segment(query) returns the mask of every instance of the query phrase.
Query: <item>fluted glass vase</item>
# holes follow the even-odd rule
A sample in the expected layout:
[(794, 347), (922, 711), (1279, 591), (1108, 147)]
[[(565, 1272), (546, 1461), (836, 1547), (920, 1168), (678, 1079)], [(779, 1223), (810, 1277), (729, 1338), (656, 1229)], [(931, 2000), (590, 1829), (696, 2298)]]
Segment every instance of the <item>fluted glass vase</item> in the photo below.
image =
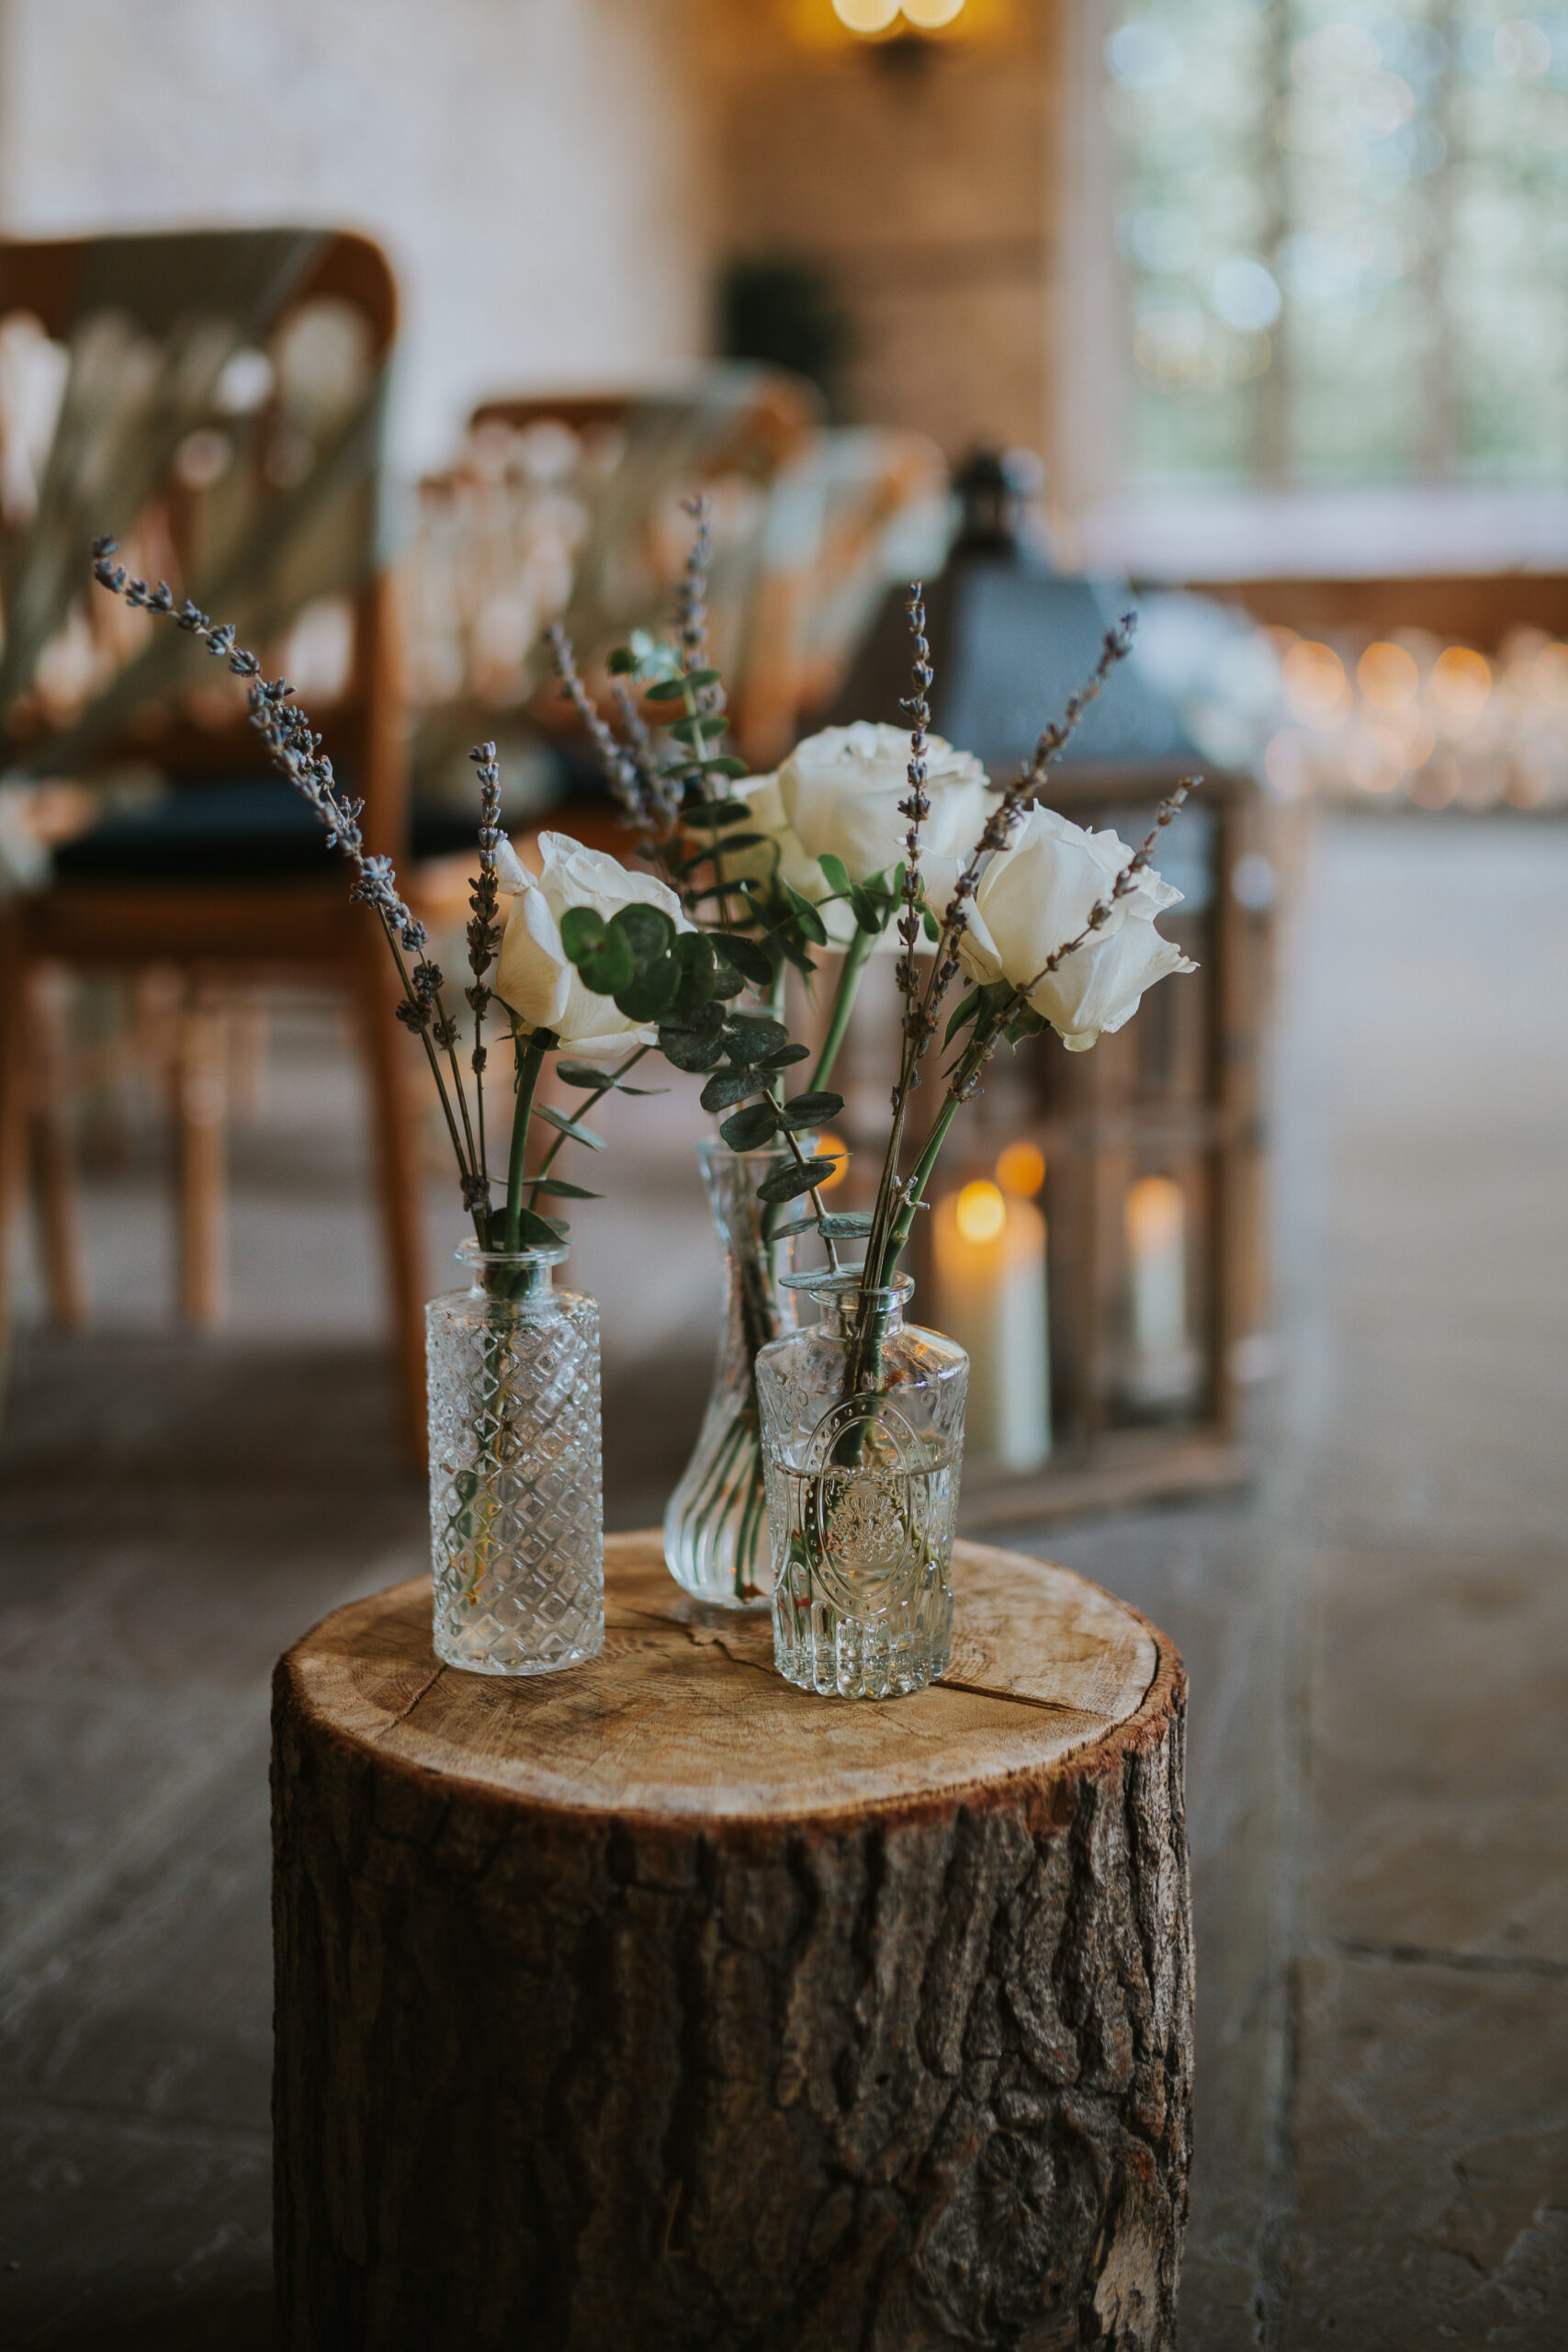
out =
[(598, 1309), (592, 1299), (553, 1288), (553, 1270), (568, 1254), (565, 1247), (486, 1253), (469, 1240), (457, 1253), (471, 1275), (469, 1287), (436, 1297), (426, 1308), (431, 1532), (436, 1653), (454, 1668), (497, 1676), (537, 1675), (570, 1668), (598, 1652), (604, 1638), (603, 1520)]
[(903, 1275), (885, 1289), (864, 1293), (857, 1272), (790, 1276), (790, 1286), (815, 1298), (820, 1320), (764, 1348), (756, 1363), (773, 1566), (774, 1664), (785, 1679), (822, 1695), (882, 1698), (915, 1691), (939, 1678), (950, 1661), (953, 1613), (951, 1564), (960, 1482), (968, 1357), (942, 1335), (903, 1323), (903, 1306), (914, 1285)]
[(753, 1367), (759, 1349), (797, 1327), (796, 1303), (781, 1282), (791, 1262), (793, 1241), (771, 1241), (764, 1227), (791, 1222), (798, 1204), (770, 1210), (756, 1198), (758, 1185), (787, 1155), (770, 1151), (739, 1156), (716, 1139), (705, 1139), (696, 1147), (724, 1258), (723, 1325), (709, 1397), (695, 1449), (669, 1501), (663, 1527), (666, 1563), (677, 1582), (699, 1599), (732, 1607), (762, 1606), (772, 1589), (772, 1559)]

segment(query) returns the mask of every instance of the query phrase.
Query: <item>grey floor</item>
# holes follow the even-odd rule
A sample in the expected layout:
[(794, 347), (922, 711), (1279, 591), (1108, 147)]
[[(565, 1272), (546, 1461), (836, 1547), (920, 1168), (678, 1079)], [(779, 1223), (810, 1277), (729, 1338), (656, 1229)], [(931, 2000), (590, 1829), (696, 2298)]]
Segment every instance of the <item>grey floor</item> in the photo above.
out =
[[(1287, 948), (1281, 1055), (1280, 1384), (1264, 1411), (1266, 1475), (1246, 1499), (1020, 1534), (1144, 1605), (1183, 1646), (1192, 1677), (1190, 1781), (1200, 1964), (1198, 2160), (1182, 2318), (1188, 2352), (1337, 2341), (1360, 2352), (1568, 2342), (1568, 1913), (1562, 1819), (1568, 1761), (1568, 1588), (1562, 1564), (1568, 1320), (1568, 828), (1447, 820), (1327, 827), (1310, 855)], [(277, 1021), (271, 1098), (236, 1141), (233, 1321), (223, 1340), (196, 1343), (170, 1333), (159, 1170), (144, 1137), (89, 1196), (98, 1322), (88, 1336), (25, 1338), (0, 1445), (0, 1684), (8, 1739), (0, 1811), (0, 2342), (27, 2346), (261, 2346), (268, 2335), (265, 1679), (276, 1653), (326, 1609), (420, 1566), (422, 1501), (391, 1453), (353, 1075), (318, 1010)], [(713, 1269), (686, 1162), (687, 1102), (642, 1107), (637, 1176), (659, 1228), (588, 1210), (574, 1265), (605, 1306), (613, 1518), (646, 1519), (701, 1397)], [(459, 1222), (433, 1193), (432, 1244)]]

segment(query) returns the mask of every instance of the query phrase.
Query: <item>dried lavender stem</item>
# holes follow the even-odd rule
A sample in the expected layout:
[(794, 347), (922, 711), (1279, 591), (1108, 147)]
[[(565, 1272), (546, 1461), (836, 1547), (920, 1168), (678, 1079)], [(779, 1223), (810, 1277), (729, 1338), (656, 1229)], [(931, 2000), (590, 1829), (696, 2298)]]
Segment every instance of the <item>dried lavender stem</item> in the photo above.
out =
[(613, 791), (626, 815), (635, 823), (651, 831), (653, 813), (645, 806), (642, 783), (635, 762), (619, 743), (590, 695), (577, 667), (575, 653), (563, 628), (557, 622), (544, 631), (564, 698), (570, 701), (597, 747)]
[[(129, 604), (166, 618), (204, 643), (212, 658), (224, 660), (231, 673), (246, 680), (249, 716), (274, 764), (314, 810), (327, 831), (328, 845), (341, 849), (356, 870), (350, 896), (373, 907), (383, 927), (405, 995), (397, 1013), (421, 1038), (451, 1137), (465, 1201), (482, 1243), (488, 1221), (465, 1093), (451, 1048), (457, 1034), (441, 1001), (441, 973), (424, 954), (427, 933), (398, 893), (391, 860), (367, 851), (359, 821), (364, 803), (340, 797), (330, 761), (303, 711), (288, 700), (291, 691), (286, 680), (263, 681), (259, 658), (237, 645), (233, 625), (215, 623), (187, 598), (177, 607), (166, 582), (152, 588), (112, 561), (117, 542), (105, 537), (93, 545), (93, 571), (99, 584)], [(438, 1047), (447, 1050), (467, 1150), (444, 1077)], [(404, 950), (416, 958), (412, 972), (404, 960)]]

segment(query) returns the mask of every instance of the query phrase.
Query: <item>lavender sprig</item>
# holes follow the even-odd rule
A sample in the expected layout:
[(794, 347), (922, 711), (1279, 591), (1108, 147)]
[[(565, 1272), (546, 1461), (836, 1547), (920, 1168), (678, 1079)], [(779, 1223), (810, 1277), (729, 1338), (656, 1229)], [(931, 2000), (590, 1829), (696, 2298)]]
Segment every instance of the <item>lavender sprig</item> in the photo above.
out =
[(919, 931), (920, 869), (920, 826), (931, 814), (931, 803), (925, 788), (928, 774), (926, 753), (931, 715), (929, 691), (934, 676), (925, 631), (926, 616), (922, 583), (915, 581), (910, 588), (907, 611), (913, 640), (913, 693), (901, 706), (912, 718), (908, 797), (898, 803), (899, 812), (908, 818), (902, 895), (903, 905), (897, 927), (905, 950), (896, 967), (896, 978), (905, 1003), (904, 1026), (907, 1037), (916, 1039), (923, 1021), (914, 953)]
[(937, 1009), (959, 970), (958, 943), (968, 928), (967, 902), (973, 899), (987, 858), (1009, 846), (1028, 802), (1035, 799), (1051, 768), (1058, 762), (1071, 738), (1117, 666), (1132, 652), (1137, 614), (1129, 610), (1106, 632), (1094, 672), (1069, 698), (1061, 718), (1051, 723), (1043, 732), (1032, 753), (990, 814), (979, 838), (959, 875), (952, 897), (942, 917), (928, 996), (933, 1028)]
[(626, 738), (627, 754), (636, 766), (651, 821), (649, 828), (649, 847), (656, 856), (673, 829), (679, 810), (679, 786), (660, 766), (652, 735), (624, 680), (616, 678), (611, 689)]
[(544, 632), (564, 697), (570, 701), (597, 748), (613, 793), (629, 821), (651, 832), (654, 820), (637, 763), (618, 741), (589, 694), (578, 668), (573, 647), (562, 625), (554, 622)]
[(483, 1023), (493, 997), (486, 978), (500, 948), (499, 888), (496, 857), (502, 838), (499, 769), (494, 741), (488, 741), (470, 751), (480, 790), (480, 810), (478, 832), (479, 871), (470, 887), (470, 919), (466, 929), (471, 982), (464, 994), (475, 1018), (470, 1064), (475, 1080), (475, 1114), (479, 1178), (490, 1201), (484, 1100), (484, 1078), (489, 1052), (483, 1041)]
[[(867, 1295), (851, 1359), (851, 1378), (857, 1385), (863, 1383), (877, 1356), (875, 1295), (887, 1284), (906, 1241), (936, 1156), (958, 1103), (951, 1087), (924, 1150), (908, 1178), (900, 1180), (899, 1168), (910, 1096), (919, 1081), (919, 1066), (936, 1028), (940, 1005), (960, 968), (958, 944), (968, 928), (968, 909), (987, 857), (1008, 846), (1023, 812), (1113, 671), (1131, 650), (1135, 616), (1129, 612), (1106, 632), (1095, 670), (1069, 699), (1062, 717), (1046, 729), (989, 818), (962, 870), (939, 927), (935, 956), (923, 993), (906, 1012), (899, 1074), (893, 1091), (890, 1131), (867, 1244), (864, 1270)], [(917, 755), (923, 748), (919, 712), (929, 681), (929, 649), (918, 628), (915, 710)], [(978, 1059), (983, 1064), (1002, 1031), (998, 1023)], [(973, 1043), (961, 1060), (961, 1072), (966, 1076)], [(911, 800), (924, 797), (916, 790), (911, 757)], [(915, 622), (918, 594), (911, 595), (910, 620)]]
[[(711, 501), (700, 492), (682, 502), (683, 509), (696, 526), (676, 594), (674, 619), (684, 673), (709, 668), (708, 579), (712, 559)], [(698, 698), (698, 710), (706, 717), (725, 708), (724, 688), (716, 679), (705, 686)]]
[[(472, 1214), (481, 1244), (488, 1235), (489, 1201), (455, 1056), (457, 1030), (442, 1002), (443, 974), (426, 955), (427, 932), (400, 897), (391, 859), (367, 851), (360, 822), (365, 802), (343, 796), (320, 736), (290, 696), (292, 690), (285, 679), (263, 680), (258, 657), (237, 645), (233, 625), (215, 623), (187, 597), (178, 606), (166, 582), (151, 588), (113, 561), (118, 543), (107, 536), (93, 542), (93, 574), (101, 586), (133, 605), (173, 619), (179, 628), (197, 638), (233, 674), (247, 680), (247, 713), (273, 763), (314, 810), (325, 828), (328, 846), (339, 850), (355, 868), (350, 897), (374, 909), (386, 934), (403, 990), (396, 1016), (422, 1040), (456, 1155), (465, 1207)], [(441, 1063), (444, 1053), (451, 1066), (451, 1089)]]
[(1201, 778), (1196, 775), (1182, 780), (1157, 810), (1155, 823), (1138, 849), (1117, 875), (1106, 898), (1096, 902), (1080, 932), (1056, 947), (1034, 977), (1015, 989), (973, 1035), (952, 1072), (939, 1114), (914, 1170), (901, 1191), (901, 1204), (891, 1228), (884, 1279), (890, 1279), (909, 1237), (915, 1215), (957, 1110), (977, 1091), (981, 1073), (1010, 1024), (1044, 980), (1104, 928), (1117, 901), (1130, 895), (1145, 868), (1161, 832), (1172, 821)]

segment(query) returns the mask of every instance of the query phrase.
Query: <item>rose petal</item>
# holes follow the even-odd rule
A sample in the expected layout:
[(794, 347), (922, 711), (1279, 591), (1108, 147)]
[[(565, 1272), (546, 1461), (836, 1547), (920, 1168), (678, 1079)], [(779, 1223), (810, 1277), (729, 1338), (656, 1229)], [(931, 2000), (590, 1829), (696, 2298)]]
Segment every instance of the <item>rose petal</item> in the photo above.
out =
[(540, 888), (524, 868), (524, 887), (512, 899), (495, 972), (494, 992), (527, 1026), (558, 1029), (575, 976), (564, 956), (558, 922)]
[(522, 891), (533, 877), (520, 858), (509, 837), (501, 833), (493, 857), (499, 889), (509, 895), (514, 895)]

